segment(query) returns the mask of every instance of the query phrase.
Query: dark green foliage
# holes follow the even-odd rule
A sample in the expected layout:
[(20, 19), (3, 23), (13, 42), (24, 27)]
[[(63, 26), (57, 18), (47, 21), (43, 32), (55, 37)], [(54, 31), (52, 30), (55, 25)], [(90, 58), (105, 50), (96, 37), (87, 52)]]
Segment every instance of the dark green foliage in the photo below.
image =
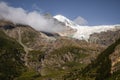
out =
[(25, 67), (24, 68), (24, 63), (21, 59), (23, 54), (24, 54), (23, 48), (14, 40), (5, 35), (1, 30), (0, 32), (0, 80), (12, 80), (16, 77), (18, 76), (24, 71)]
[(118, 45), (120, 44), (120, 39), (118, 40), (110, 46), (99, 55), (98, 55), (97, 59), (90, 64), (85, 68), (81, 70), (78, 69), (73, 71), (66, 75), (64, 77), (65, 80), (74, 80), (78, 79), (85, 80), (108, 80), (106, 79), (113, 80), (119, 80), (120, 78), (120, 74), (119, 76), (120, 71), (116, 72), (112, 75), (110, 72), (111, 72), (111, 60), (109, 59), (109, 55), (112, 54), (117, 46)]
[(18, 80), (35, 80), (40, 77), (42, 76), (37, 72), (33, 70), (29, 69), (25, 72), (23, 73), (21, 73), (23, 74), (15, 79)]
[(95, 77), (95, 80), (104, 80), (109, 77), (110, 77), (111, 64), (111, 60), (109, 59), (109, 55), (113, 53), (116, 47), (116, 46), (120, 44), (120, 39), (118, 40), (107, 48), (106, 50), (102, 52), (94, 62), (89, 65), (82, 71), (84, 75), (87, 74), (92, 73), (94, 72), (96, 74), (93, 76), (94, 75), (90, 74), (91, 75), (94, 77)]
[(105, 80), (120, 80), (120, 70), (119, 70), (115, 72), (107, 79)]

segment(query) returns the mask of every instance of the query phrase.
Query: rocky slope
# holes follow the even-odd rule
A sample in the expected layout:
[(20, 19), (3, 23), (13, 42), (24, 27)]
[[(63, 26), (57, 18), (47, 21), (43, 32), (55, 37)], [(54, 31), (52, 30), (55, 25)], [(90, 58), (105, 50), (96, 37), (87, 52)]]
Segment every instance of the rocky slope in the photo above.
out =
[(92, 43), (95, 43), (104, 45), (109, 46), (110, 45), (118, 39), (120, 38), (120, 30), (118, 28), (120, 27), (119, 25), (117, 29), (117, 26), (114, 30), (110, 31), (112, 30), (105, 31), (107, 32), (95, 33), (91, 34), (89, 40), (88, 41)]
[[(16, 80), (79, 80), (83, 78), (83, 80), (97, 80), (99, 79), (95, 77), (99, 74), (98, 77), (101, 76), (102, 80), (104, 78), (108, 79), (109, 78), (114, 78), (113, 80), (118, 77), (120, 62), (119, 58), (120, 54), (119, 55), (120, 51), (119, 52), (120, 47), (119, 40), (115, 42), (119, 37), (119, 31), (109, 31), (104, 33), (103, 38), (105, 38), (107, 44), (103, 45), (102, 43), (92, 42), (88, 42), (84, 40), (79, 40), (72, 38), (64, 36), (61, 36), (53, 33), (49, 33), (37, 31), (32, 28), (28, 25), (14, 24), (11, 22), (2, 20), (1, 22), (0, 20), (0, 33), (1, 31), (0, 38), (0, 47), (2, 52), (0, 52), (1, 61), (2, 65), (0, 65), (0, 79), (11, 80), (15, 79)], [(16, 73), (20, 71), (20, 74), (16, 75), (13, 75), (12, 71), (7, 71), (11, 73), (4, 73), (7, 72), (5, 69), (10, 69), (13, 64), (13, 63), (17, 66), (19, 65), (16, 70), (16, 66), (11, 69)], [(106, 71), (105, 77), (101, 75), (100, 74), (100, 70), (102, 69)], [(113, 44), (107, 48), (108, 44)], [(10, 60), (10, 64), (6, 63), (6, 60), (9, 62)], [(111, 76), (106, 77), (109, 74), (113, 76), (109, 77)], [(113, 39), (113, 40), (109, 42), (109, 39)], [(102, 33), (101, 33), (96, 36), (102, 35)], [(3, 69), (5, 65), (7, 68)], [(2, 55), (5, 52), (6, 55)], [(21, 55), (18, 56), (19, 52)], [(6, 56), (7, 55), (7, 59), (5, 60)], [(11, 56), (13, 54), (16, 56)], [(9, 46), (9, 47), (6, 46), (10, 45)], [(95, 67), (90, 67), (93, 66)], [(93, 76), (92, 78), (90, 77)]]
[[(24, 44), (29, 48), (33, 49), (37, 49), (39, 47), (43, 45), (41, 44), (45, 44), (45, 43), (50, 41), (53, 39), (48, 37), (48, 36), (41, 32), (37, 31), (31, 27), (27, 25), (16, 24), (10, 23), (12, 24), (7, 23), (9, 22), (3, 21), (1, 22), (0, 23), (5, 25), (0, 25), (2, 30), (10, 37), (14, 38), (16, 40), (20, 43), (22, 42)], [(21, 37), (21, 41), (20, 39)]]
[(66, 75), (66, 76), (63, 77), (64, 80), (82, 80), (80, 79), (85, 80), (118, 80), (120, 79), (119, 75), (120, 77), (120, 67), (119, 69), (120, 63), (119, 65), (120, 61), (120, 56), (119, 52), (120, 50), (118, 50), (120, 47), (120, 40), (119, 38), (116, 42), (109, 46), (109, 47), (99, 54), (97, 58), (92, 62), (84, 68), (81, 70), (80, 69), (74, 70)]
[(23, 47), (17, 42), (12, 38), (8, 37), (0, 28), (0, 80), (12, 80), (17, 77), (21, 75), (21, 73), (25, 71), (26, 70), (25, 68), (27, 67), (25, 67), (23, 58), (25, 54)]

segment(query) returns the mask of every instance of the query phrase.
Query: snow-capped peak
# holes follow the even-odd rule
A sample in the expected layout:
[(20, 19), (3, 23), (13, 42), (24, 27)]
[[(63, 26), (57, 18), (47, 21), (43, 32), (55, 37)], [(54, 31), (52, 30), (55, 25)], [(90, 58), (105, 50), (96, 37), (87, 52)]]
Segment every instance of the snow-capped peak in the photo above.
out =
[(72, 21), (65, 17), (61, 15), (57, 15), (55, 16), (54, 17), (54, 18), (61, 22), (63, 22), (65, 25), (70, 27), (73, 28), (77, 26), (80, 26), (76, 24)]
[[(92, 26), (81, 26), (75, 23), (71, 20), (70, 20), (67, 18), (61, 15), (57, 15), (55, 16), (54, 17), (54, 18), (61, 22), (63, 22), (65, 25), (77, 30), (74, 34), (73, 37), (74, 38), (79, 39), (83, 39), (88, 40), (90, 35), (94, 33), (98, 33), (103, 32), (110, 30), (114, 30), (117, 28), (114, 26), (120, 26), (120, 25), (106, 25)], [(120, 28), (119, 27), (119, 29), (120, 29)]]

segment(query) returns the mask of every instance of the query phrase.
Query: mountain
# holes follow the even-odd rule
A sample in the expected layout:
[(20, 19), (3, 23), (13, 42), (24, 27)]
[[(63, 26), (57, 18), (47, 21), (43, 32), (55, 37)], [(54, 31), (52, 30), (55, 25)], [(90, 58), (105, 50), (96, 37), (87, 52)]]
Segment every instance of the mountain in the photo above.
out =
[[(46, 32), (47, 33), (57, 34), (61, 36), (66, 36), (70, 37), (72, 35), (76, 32), (76, 30), (72, 28), (67, 26), (62, 22), (58, 21), (58, 20), (51, 16), (49, 15), (51, 14), (48, 14), (44, 15), (45, 19), (47, 19), (47, 20), (52, 22), (53, 23), (52, 28), (53, 28), (58, 31), (50, 32)], [(43, 31), (41, 32), (45, 32), (45, 31)]]
[(73, 28), (71, 29), (75, 29), (77, 31), (71, 36), (74, 38), (82, 40), (83, 39), (87, 41), (88, 41), (89, 38), (91, 34), (105, 32), (109, 30), (113, 31), (117, 29), (120, 29), (120, 28), (117, 27), (116, 29), (116, 26), (120, 26), (120, 25), (107, 25), (93, 26), (81, 26), (75, 23), (71, 20), (70, 20), (67, 18), (61, 15), (57, 15), (55, 16), (54, 17), (54, 18), (63, 23), (67, 26)]
[(67, 26), (74, 28), (75, 27), (80, 26), (76, 24), (72, 21), (65, 17), (61, 15), (57, 15), (55, 16), (54, 17), (54, 18), (63, 23)]
[(23, 60), (25, 53), (24, 49), (23, 48), (17, 41), (12, 38), (11, 38), (8, 36), (0, 29), (0, 80), (12, 80), (17, 77), (21, 75), (26, 69), (26, 66), (24, 64), (24, 60)]
[[(68, 19), (64, 17), (62, 18), (63, 22), (58, 20), (58, 19), (49, 15), (45, 15), (45, 17), (49, 20), (53, 20), (54, 24), (54, 26), (59, 27), (66, 29), (62, 32), (53, 32), (39, 31), (35, 30), (32, 26), (22, 24), (14, 23), (10, 21), (0, 20), (0, 62), (1, 60), (0, 69), (0, 80), (82, 80), (80, 79), (87, 80), (105, 80), (110, 79), (114, 80), (118, 78), (119, 78), (120, 68), (119, 69), (120, 63), (120, 34), (119, 25), (114, 27), (115, 26), (107, 27), (109, 26), (97, 27), (99, 28), (95, 27), (94, 28), (90, 27), (80, 26), (76, 24)], [(96, 33), (93, 32), (96, 32), (92, 30), (101, 30)], [(90, 35), (88, 39), (85, 35)], [(92, 33), (88, 34), (88, 32)], [(79, 33), (82, 32), (83, 30), (83, 33)], [(59, 17), (61, 17), (60, 14)], [(59, 26), (56, 25), (59, 24)]]
[[(95, 33), (91, 34), (88, 40), (89, 42), (93, 43), (100, 44), (108, 46), (110, 45), (120, 38), (120, 29), (115, 29), (117, 30), (107, 30), (109, 31), (99, 33)], [(120, 27), (120, 26), (119, 25), (119, 27)], [(117, 28), (117, 27), (116, 26), (116, 28)]]
[[(5, 53), (9, 56), (13, 55), (12, 54), (12, 51), (15, 51), (11, 48), (13, 47), (18, 48), (13, 43), (14, 42), (21, 46), (21, 47), (24, 52), (20, 54), (23, 56), (19, 56), (17, 57), (23, 60), (19, 60), (17, 60), (21, 62), (21, 61), (25, 62), (20, 66), (24, 66), (22, 69), (26, 66), (25, 71), (19, 70), (22, 71), (20, 74), (12, 78), (16, 78), (16, 80), (23, 80), (23, 79), (27, 80), (34, 79), (34, 80), (38, 78), (41, 79), (58, 79), (60, 78), (68, 72), (72, 70), (72, 69), (76, 69), (81, 68), (90, 63), (92, 58), (93, 59), (96, 58), (97, 54), (99, 54), (105, 47), (95, 44), (88, 43), (85, 41), (81, 41), (63, 36), (55, 37), (54, 34), (51, 38), (51, 36), (47, 36), (46, 33), (38, 31), (37, 31), (30, 26), (21, 24), (15, 24), (9, 21), (0, 21), (0, 29), (6, 36), (9, 37), (8, 40), (13, 40), (13, 42), (6, 41), (5, 42), (8, 43), (6, 42), (10, 43), (11, 46), (9, 47), (11, 50), (9, 54)], [(7, 44), (5, 44), (3, 39), (3, 41), (0, 41), (1, 44), (2, 42), (1, 48), (3, 43), (5, 48), (7, 49)], [(8, 63), (3, 62), (3, 64), (5, 64), (6, 65)], [(10, 75), (12, 75), (12, 71), (10, 71)], [(17, 55), (17, 52), (13, 54)], [(1, 64), (2, 68), (3, 69), (4, 69), (3, 66)], [(8, 66), (8, 70), (10, 68), (12, 68)], [(5, 57), (1, 55), (1, 57), (2, 57), (4, 58)], [(13, 59), (11, 56), (11, 60)], [(1, 79), (2, 79), (1, 75), (0, 78)], [(94, 44), (94, 47), (90, 47), (93, 46)], [(7, 74), (4, 75), (7, 76)], [(4, 48), (3, 50), (4, 53)], [(16, 59), (15, 61), (17, 61)], [(8, 65), (10, 65), (9, 63)], [(92, 54), (89, 54), (90, 53)], [(12, 63), (11, 64), (12, 66)]]
[(97, 58), (84, 68), (80, 70), (81, 69), (75, 70), (74, 70), (69, 73), (65, 76), (64, 75), (64, 80), (82, 80), (80, 79), (85, 80), (118, 80), (120, 79), (119, 75), (120, 77), (120, 53), (119, 55), (120, 49), (119, 51), (120, 47), (120, 38), (117, 40), (111, 45), (98, 55)]

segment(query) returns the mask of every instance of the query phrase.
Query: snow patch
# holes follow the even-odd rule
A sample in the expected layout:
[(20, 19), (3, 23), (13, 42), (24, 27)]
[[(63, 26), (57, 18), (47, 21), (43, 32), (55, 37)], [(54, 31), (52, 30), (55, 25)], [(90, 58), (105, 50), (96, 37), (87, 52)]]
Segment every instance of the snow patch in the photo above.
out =
[(77, 24), (65, 17), (61, 15), (58, 15), (54, 16), (54, 18), (61, 22), (63, 22), (65, 25), (77, 30), (74, 34), (73, 37), (73, 38), (80, 39), (80, 40), (83, 39), (88, 40), (90, 35), (94, 33), (106, 32), (106, 31), (115, 29), (115, 26), (120, 26), (120, 25), (106, 25), (92, 26), (81, 26)]

